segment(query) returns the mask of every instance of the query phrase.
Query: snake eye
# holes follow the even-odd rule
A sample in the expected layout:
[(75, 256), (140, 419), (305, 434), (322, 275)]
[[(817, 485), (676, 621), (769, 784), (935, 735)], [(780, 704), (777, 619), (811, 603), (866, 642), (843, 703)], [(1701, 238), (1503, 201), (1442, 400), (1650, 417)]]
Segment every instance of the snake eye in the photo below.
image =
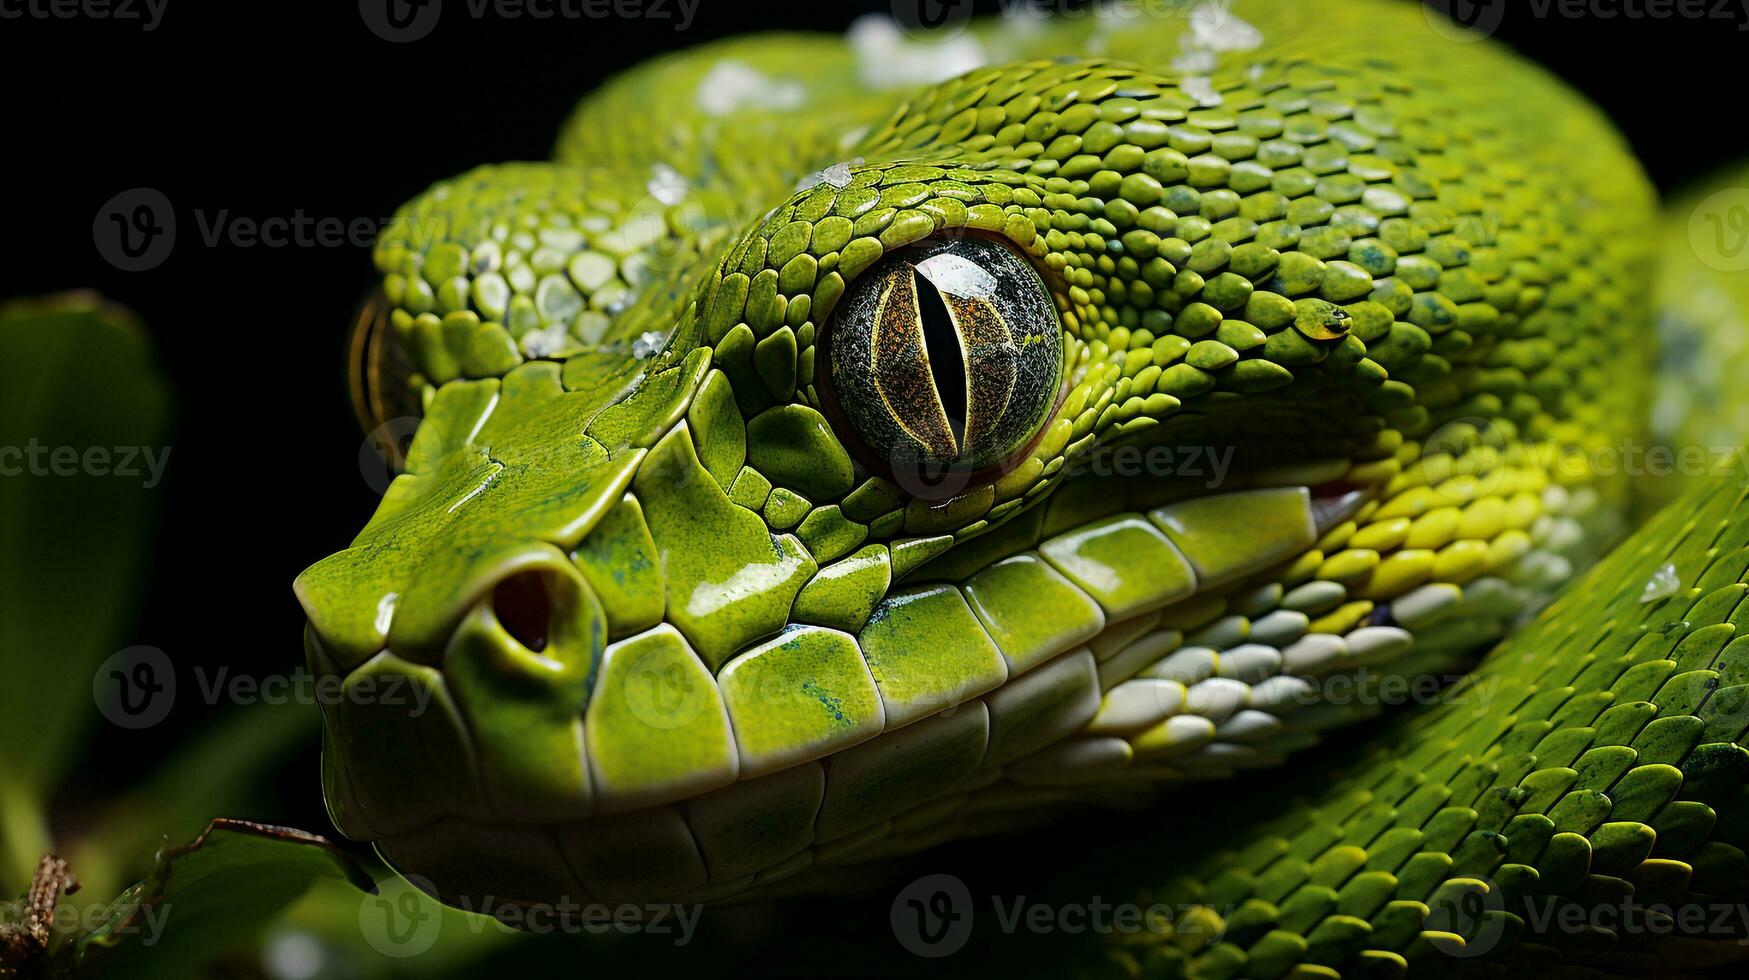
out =
[(832, 399), (874, 465), (891, 469), (918, 463), (969, 471), (998, 467), (1032, 445), (1059, 398), (1062, 336), (1057, 314), (1039, 272), (1008, 245), (978, 236), (925, 241), (890, 254), (856, 280), (840, 306), (827, 341)]

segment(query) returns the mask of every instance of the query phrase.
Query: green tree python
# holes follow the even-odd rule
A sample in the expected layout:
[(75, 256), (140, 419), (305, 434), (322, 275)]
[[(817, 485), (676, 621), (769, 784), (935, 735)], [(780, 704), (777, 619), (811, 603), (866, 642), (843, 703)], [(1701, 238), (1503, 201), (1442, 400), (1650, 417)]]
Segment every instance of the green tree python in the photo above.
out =
[[(436, 185), (405, 207), (373, 254), (381, 283), (355, 331), (355, 400), (368, 427), (417, 426), (377, 512), (353, 543), (298, 577), (311, 670), (343, 681), (346, 696), (325, 704), (324, 791), (335, 824), (446, 900), (711, 902), (817, 889), (846, 868), (1095, 806), (1158, 806), (1164, 840), (1124, 859), (1107, 895), (1173, 902), (1172, 922), (1099, 942), (1091, 968), (1179, 976), (1389, 976), (1415, 965), (1594, 963), (1651, 971), (1745, 956), (1733, 935), (1595, 928), (1575, 937), (1524, 913), (1531, 898), (1589, 910), (1633, 896), (1674, 905), (1749, 901), (1749, 640), (1732, 636), (1748, 610), (1749, 524), (1742, 481), (1708, 478), (1651, 521), (1635, 502), (1676, 488), (1597, 461), (1653, 433), (1656, 260), (1688, 243), (1686, 226), (1662, 240), (1652, 188), (1601, 113), (1537, 68), (1404, 2), (1250, 2), (1142, 19), (980, 22), (939, 43), (881, 30), (738, 38), (660, 58), (613, 79), (574, 110), (551, 161), (487, 166)], [(1701, 299), (1741, 277), (1667, 285), (1695, 308), (1666, 310), (1703, 350), (1729, 316)], [(1687, 393), (1662, 423), (1697, 436), (1709, 398)], [(1383, 714), (1366, 739), (1334, 760), (1313, 747)]]

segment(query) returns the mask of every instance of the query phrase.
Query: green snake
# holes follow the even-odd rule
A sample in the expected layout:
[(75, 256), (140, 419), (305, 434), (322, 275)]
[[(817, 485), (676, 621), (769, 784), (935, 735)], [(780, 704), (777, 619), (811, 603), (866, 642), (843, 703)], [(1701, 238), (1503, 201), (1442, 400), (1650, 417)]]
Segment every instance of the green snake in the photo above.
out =
[[(1158, 928), (1101, 942), (1097, 962), (1120, 972), (1196, 976), (1387, 976), (1418, 964), (1595, 962), (1631, 970), (1742, 957), (1736, 936), (1563, 942), (1518, 907), (1538, 896), (1589, 909), (1634, 894), (1673, 903), (1748, 899), (1749, 640), (1734, 640), (1749, 559), (1741, 484), (1706, 481), (1525, 626), (1639, 519), (1640, 482), (1592, 461), (1650, 433), (1657, 200), (1603, 116), (1537, 68), (1400, 2), (1188, 4), (1164, 18), (983, 22), (927, 39), (864, 23), (847, 37), (755, 35), (663, 57), (609, 81), (564, 124), (553, 162), (490, 165), (437, 185), (403, 208), (374, 255), (381, 283), (355, 331), (355, 401), (378, 433), (416, 429), (378, 511), (354, 542), (298, 577), (311, 670), (343, 681), (346, 696), (325, 704), (324, 791), (334, 823), (445, 900), (707, 902), (817, 889), (853, 866), (1098, 805), (1145, 806), (1199, 827), (1126, 855), (1107, 895), (1162, 896), (1183, 913)], [(1267, 791), (1288, 766), (1302, 803)], [(1341, 733), (1340, 758), (1313, 749)]]

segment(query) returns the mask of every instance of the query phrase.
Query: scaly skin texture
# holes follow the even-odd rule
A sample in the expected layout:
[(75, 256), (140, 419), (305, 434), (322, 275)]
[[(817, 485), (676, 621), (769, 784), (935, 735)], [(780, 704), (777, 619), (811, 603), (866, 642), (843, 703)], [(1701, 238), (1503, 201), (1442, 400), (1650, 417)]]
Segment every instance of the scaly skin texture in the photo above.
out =
[[(356, 542), (299, 577), (312, 670), (344, 677), (349, 697), (327, 708), (326, 793), (336, 823), (451, 900), (710, 900), (807, 887), (846, 865), (1044, 818), (1075, 803), (1137, 803), (1174, 790), (1220, 808), (1226, 786), (1378, 711), (1380, 685), (1458, 672), (1598, 554), (1622, 521), (1629, 487), (1562, 461), (1639, 436), (1646, 419), (1652, 197), (1632, 160), (1596, 112), (1534, 68), (1487, 44), (1450, 41), (1408, 3), (1254, 3), (1221, 18), (973, 29), (987, 65), (944, 82), (870, 89), (868, 53), (836, 39), (758, 36), (659, 59), (612, 82), (581, 105), (561, 135), (557, 162), (490, 166), (432, 188), (377, 250), (383, 301), (362, 345), (365, 414), (380, 422), (410, 405), (423, 417), (399, 477)], [(996, 469), (923, 471), (863, 454), (827, 379), (871, 367), (832, 361), (840, 300), (915, 244), (962, 235), (1004, 243), (1051, 296), (1061, 337), (1060, 396), (1034, 438)], [(1441, 796), (1468, 758), (1434, 739), (1412, 772)], [(1270, 923), (1303, 938), (1331, 910), (1316, 904)], [(1170, 969), (1190, 963), (1166, 941), (1136, 957)], [(1423, 861), (1411, 882), (1430, 896), (1447, 872)], [(1294, 856), (1254, 855), (1296, 886)], [(1333, 857), (1327, 871), (1336, 889), (1357, 866)], [(1232, 976), (1229, 950), (1195, 969)], [(1271, 961), (1319, 960), (1288, 942)], [(1553, 650), (1539, 670), (1580, 669)]]
[[(1735, 635), (1749, 619), (1749, 508), (1741, 479), (1702, 478), (1461, 682), (1394, 720), (1359, 750), (1316, 756), (1298, 772), (1262, 786), (1231, 787), (1216, 806), (1221, 819), (1179, 819), (1120, 848), (1094, 848), (1028, 901), (1048, 909), (1084, 907), (1095, 897), (1107, 908), (1146, 911), (1144, 923), (1101, 935), (1019, 935), (998, 942), (995, 968), (1104, 977), (1726, 976), (1718, 967), (1749, 958), (1749, 786), (1745, 731), (1749, 723), (1749, 640)], [(1674, 591), (1646, 592), (1655, 571), (1673, 565)]]

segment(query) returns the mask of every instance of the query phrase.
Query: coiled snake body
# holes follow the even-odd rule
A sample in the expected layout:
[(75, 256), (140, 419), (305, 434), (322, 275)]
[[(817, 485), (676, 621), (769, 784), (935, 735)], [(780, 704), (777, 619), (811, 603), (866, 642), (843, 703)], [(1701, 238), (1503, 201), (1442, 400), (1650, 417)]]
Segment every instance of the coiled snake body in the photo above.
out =
[[(1107, 943), (1106, 966), (1194, 976), (1373, 976), (1485, 957), (1592, 962), (1600, 946), (1551, 940), (1514, 905), (1536, 895), (1588, 907), (1630, 894), (1676, 904), (1749, 899), (1744, 732), (1749, 723), (1749, 648), (1733, 638), (1749, 557), (1740, 486), (1705, 480), (1528, 627), (1518, 628), (1609, 547), (1633, 518), (1634, 480), (1587, 462), (1648, 432), (1655, 196), (1598, 112), (1535, 68), (1398, 3), (1245, 3), (1187, 8), (1166, 19), (983, 24), (927, 42), (861, 27), (851, 37), (754, 36), (660, 59), (614, 80), (577, 108), (550, 163), (492, 165), (438, 185), (407, 206), (376, 254), (382, 289), (359, 334), (359, 404), (372, 426), (420, 418), (400, 475), (355, 543), (299, 577), (312, 670), (344, 677), (348, 697), (326, 707), (325, 790), (335, 823), (449, 900), (712, 901), (811, 888), (852, 864), (1041, 821), (1069, 807), (1167, 800), (1160, 819), (1187, 824), (1126, 862), (1129, 888), (1186, 910), (1170, 925)], [(1610, 968), (1660, 970), (1672, 948), (1701, 963), (1742, 955), (1733, 938), (1661, 938), (1624, 930)], [(1320, 737), (1407, 701), (1371, 756), (1321, 757)], [(1240, 795), (1234, 787), (1277, 779), (1291, 757), (1302, 802)], [(426, 698), (373, 696), (409, 684)]]

